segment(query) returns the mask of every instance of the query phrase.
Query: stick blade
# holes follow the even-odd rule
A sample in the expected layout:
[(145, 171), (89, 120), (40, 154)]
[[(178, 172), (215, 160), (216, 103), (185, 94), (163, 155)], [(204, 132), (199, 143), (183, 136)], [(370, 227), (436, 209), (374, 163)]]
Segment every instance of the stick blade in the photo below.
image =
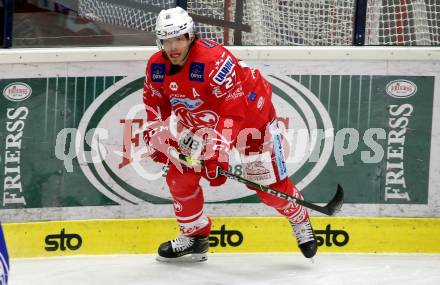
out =
[(339, 183), (337, 186), (337, 190), (333, 198), (332, 199), (325, 207), (326, 208), (329, 215), (332, 215), (339, 211), (340, 211), (341, 208), (343, 204), (344, 198), (344, 192), (342, 187)]

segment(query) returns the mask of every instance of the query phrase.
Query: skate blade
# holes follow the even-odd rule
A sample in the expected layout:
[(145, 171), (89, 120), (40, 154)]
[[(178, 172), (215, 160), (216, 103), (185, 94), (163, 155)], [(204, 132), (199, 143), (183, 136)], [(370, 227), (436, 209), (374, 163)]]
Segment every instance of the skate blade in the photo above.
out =
[(156, 256), (156, 260), (160, 262), (169, 263), (190, 263), (203, 262), (207, 260), (207, 254), (205, 253), (202, 253), (198, 254), (189, 254), (184, 256), (173, 258), (169, 258), (163, 257), (159, 255)]

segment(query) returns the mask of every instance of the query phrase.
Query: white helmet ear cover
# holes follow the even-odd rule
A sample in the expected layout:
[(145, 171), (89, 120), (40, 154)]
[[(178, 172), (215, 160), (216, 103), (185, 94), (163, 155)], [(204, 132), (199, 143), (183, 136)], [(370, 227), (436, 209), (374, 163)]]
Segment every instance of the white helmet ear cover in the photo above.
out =
[(177, 7), (165, 10), (162, 10), (159, 14), (157, 18), (155, 30), (157, 41), (158, 48), (162, 50), (162, 45), (161, 40), (172, 38), (187, 34), (189, 35), (190, 40), (194, 40), (194, 23), (192, 19), (185, 10), (180, 7)]

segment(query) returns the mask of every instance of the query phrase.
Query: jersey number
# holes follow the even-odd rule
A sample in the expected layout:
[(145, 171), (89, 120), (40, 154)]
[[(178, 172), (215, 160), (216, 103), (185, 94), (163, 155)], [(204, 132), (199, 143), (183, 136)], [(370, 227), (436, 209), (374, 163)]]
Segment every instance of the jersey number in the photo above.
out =
[(227, 77), (225, 81), (226, 81), (225, 84), (225, 88), (227, 89), (231, 89), (229, 88), (233, 87), (233, 78), (235, 78), (235, 69), (231, 74), (231, 76)]

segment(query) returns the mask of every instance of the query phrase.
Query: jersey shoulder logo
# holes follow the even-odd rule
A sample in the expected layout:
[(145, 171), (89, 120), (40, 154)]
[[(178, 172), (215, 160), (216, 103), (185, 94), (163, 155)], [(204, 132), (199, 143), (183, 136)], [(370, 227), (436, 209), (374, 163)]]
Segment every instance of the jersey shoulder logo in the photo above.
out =
[(229, 56), (228, 56), (221, 66), (218, 71), (214, 76), (214, 82), (220, 85), (223, 84), (226, 79), (226, 78), (231, 72), (235, 66), (235, 65), (231, 57)]
[(190, 66), (189, 79), (191, 81), (205, 82), (204, 81), (204, 71), (205, 65), (204, 63), (192, 62)]
[(151, 77), (151, 81), (154, 82), (162, 82), (164, 81), (166, 66), (165, 64), (158, 64), (155, 63), (151, 64), (151, 73), (150, 71)]
[(209, 48), (213, 48), (217, 45), (215, 43), (210, 41), (206, 39), (201, 39), (200, 42), (204, 45)]

